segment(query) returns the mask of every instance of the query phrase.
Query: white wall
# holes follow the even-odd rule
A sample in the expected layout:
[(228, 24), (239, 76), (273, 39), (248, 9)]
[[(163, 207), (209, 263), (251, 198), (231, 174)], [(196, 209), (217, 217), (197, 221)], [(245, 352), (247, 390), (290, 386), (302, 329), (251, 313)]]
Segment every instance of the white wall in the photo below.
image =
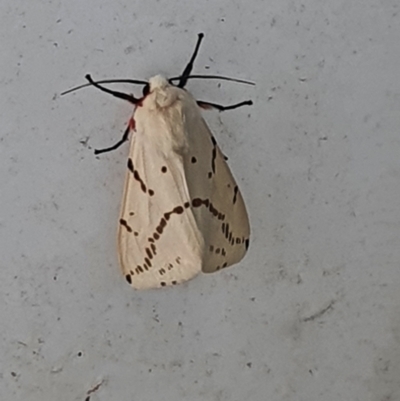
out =
[[(28, 401), (83, 401), (92, 387), (102, 383), (91, 395), (91, 401), (160, 400), (277, 401), (400, 400), (400, 245), (400, 102), (399, 1), (307, 0), (301, 3), (289, 0), (211, 1), (42, 1), (3, 0), (0, 13), (1, 63), (0, 185), (1, 195), (0, 230), (1, 257), (0, 262), (0, 399)], [(192, 81), (187, 88), (200, 99), (226, 104), (252, 98), (255, 106), (224, 113), (206, 112), (205, 117), (220, 143), (244, 194), (252, 222), (252, 240), (248, 256), (238, 265), (215, 275), (203, 275), (184, 285), (166, 290), (135, 292), (124, 281), (117, 264), (115, 238), (128, 146), (96, 159), (92, 148), (109, 146), (121, 137), (132, 106), (90, 88), (61, 98), (59, 93), (81, 82), (88, 71), (96, 78), (128, 77), (145, 79), (160, 72), (169, 76), (179, 74), (190, 56), (198, 31), (206, 34), (194, 71), (252, 79), (258, 83), (255, 88), (224, 82)]]

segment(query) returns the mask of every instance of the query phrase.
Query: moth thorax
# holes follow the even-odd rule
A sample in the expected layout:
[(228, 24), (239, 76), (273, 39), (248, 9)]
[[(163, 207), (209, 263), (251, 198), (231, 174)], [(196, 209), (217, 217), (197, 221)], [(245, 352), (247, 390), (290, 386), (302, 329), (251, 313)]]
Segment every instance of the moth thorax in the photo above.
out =
[(150, 93), (155, 104), (156, 108), (165, 108), (171, 106), (175, 101), (177, 97), (176, 91), (174, 86), (169, 83), (166, 78), (160, 75), (157, 75), (149, 79)]

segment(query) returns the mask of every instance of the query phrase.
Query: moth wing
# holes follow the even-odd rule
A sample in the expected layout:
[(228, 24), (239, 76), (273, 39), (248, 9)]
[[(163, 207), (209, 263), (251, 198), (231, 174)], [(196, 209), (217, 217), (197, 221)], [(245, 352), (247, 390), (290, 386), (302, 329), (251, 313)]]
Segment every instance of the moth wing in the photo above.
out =
[(213, 272), (237, 263), (244, 257), (249, 245), (250, 228), (247, 211), (241, 193), (228, 165), (213, 136), (201, 115), (200, 110), (192, 96), (187, 92), (187, 101), (188, 107), (185, 114), (185, 127), (188, 132), (189, 144), (189, 151), (184, 158), (186, 180), (192, 201), (193, 211), (204, 241), (204, 248), (202, 266), (202, 272)]
[[(146, 289), (178, 284), (190, 279), (201, 271), (202, 257), (204, 246), (202, 236), (198, 228), (194, 214), (190, 206), (190, 198), (184, 171), (183, 157), (175, 153), (169, 155), (157, 151), (157, 147), (149, 139), (155, 131), (159, 136), (165, 130), (164, 121), (153, 115), (146, 123), (146, 133), (139, 127), (132, 137), (128, 163), (128, 169), (125, 184), (118, 235), (118, 249), (120, 264), (127, 281), (136, 289)], [(145, 110), (141, 110), (136, 122), (144, 119)]]

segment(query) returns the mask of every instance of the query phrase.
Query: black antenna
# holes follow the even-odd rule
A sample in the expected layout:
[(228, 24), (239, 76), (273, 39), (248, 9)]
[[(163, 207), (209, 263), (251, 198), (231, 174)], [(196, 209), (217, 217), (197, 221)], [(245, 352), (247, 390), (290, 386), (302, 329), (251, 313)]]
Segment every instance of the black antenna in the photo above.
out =
[(133, 104), (137, 104), (140, 100), (134, 97), (134, 96), (130, 94), (126, 94), (122, 92), (116, 91), (114, 91), (102, 86), (97, 83), (91, 78), (90, 74), (87, 74), (85, 77), (89, 82), (90, 85), (92, 85), (102, 91), (109, 94), (113, 95), (113, 96), (127, 101)]
[[(117, 83), (128, 83), (133, 84), (144, 85), (148, 84), (148, 82), (140, 80), (126, 79), (108, 79), (104, 80), (101, 80), (93, 82), (96, 84)], [(61, 96), (78, 90), (87, 87), (94, 85), (91, 83), (86, 83), (88, 84), (83, 84), (79, 86), (75, 87), (63, 92), (60, 94)]]
[[(251, 85), (255, 86), (255, 83), (251, 81), (242, 80), (240, 79), (223, 76), (207, 75), (189, 75), (186, 80), (193, 79), (210, 79), (223, 80), (236, 82), (244, 84)], [(169, 79), (170, 82), (176, 81), (181, 79), (181, 76), (177, 77), (174, 77)]]
[(191, 58), (189, 62), (185, 68), (181, 76), (179, 82), (177, 86), (180, 88), (184, 88), (186, 84), (191, 72), (193, 68), (193, 64), (197, 56), (200, 45), (204, 35), (203, 33), (198, 33), (198, 38), (195, 49)]

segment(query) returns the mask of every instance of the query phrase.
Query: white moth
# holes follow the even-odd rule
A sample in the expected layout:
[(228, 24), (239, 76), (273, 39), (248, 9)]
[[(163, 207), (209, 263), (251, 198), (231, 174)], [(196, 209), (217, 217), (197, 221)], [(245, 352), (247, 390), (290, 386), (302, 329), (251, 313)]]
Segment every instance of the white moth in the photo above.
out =
[[(99, 153), (115, 149), (125, 141), (132, 132), (118, 232), (118, 252), (120, 265), (127, 282), (137, 289), (146, 289), (179, 284), (194, 277), (200, 272), (214, 272), (239, 262), (244, 256), (249, 245), (250, 228), (244, 201), (225, 159), (201, 114), (200, 107), (214, 107), (220, 110), (230, 109), (252, 103), (248, 101), (226, 107), (196, 100), (184, 87), (188, 79), (202, 77), (190, 75), (203, 35), (199, 34), (197, 45), (190, 62), (180, 77), (168, 79), (158, 75), (146, 82), (130, 80), (106, 80), (95, 82), (87, 75), (89, 84), (115, 96), (129, 101), (135, 105), (133, 115), (122, 139), (115, 146), (95, 152)], [(100, 83), (125, 82), (145, 84), (142, 97), (138, 99), (130, 95), (107, 89)], [(175, 87), (172, 81), (180, 81)], [(214, 76), (202, 76), (209, 78), (218, 78)]]

